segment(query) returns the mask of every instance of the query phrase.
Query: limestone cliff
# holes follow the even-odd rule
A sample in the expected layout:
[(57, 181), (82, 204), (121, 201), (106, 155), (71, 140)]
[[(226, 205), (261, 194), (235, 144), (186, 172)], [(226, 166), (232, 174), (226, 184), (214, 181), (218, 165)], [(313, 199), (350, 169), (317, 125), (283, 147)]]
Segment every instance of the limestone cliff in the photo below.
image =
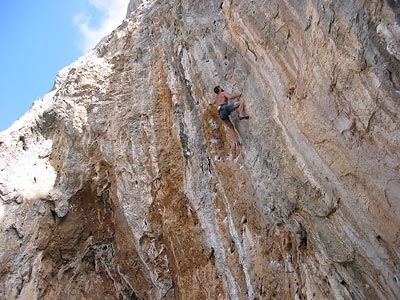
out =
[[(0, 299), (395, 299), (400, 295), (399, 268), (400, 160), (399, 100), (400, 92), (400, 8), (397, 1), (304, 0), (154, 1), (131, 1), (127, 19), (92, 51), (58, 73), (53, 90), (34, 103), (30, 111), (0, 136), (0, 236)], [(214, 108), (209, 106), (215, 85), (221, 85), (230, 93), (240, 92), (250, 119), (240, 122), (234, 112), (232, 118), (243, 145), (236, 147)]]

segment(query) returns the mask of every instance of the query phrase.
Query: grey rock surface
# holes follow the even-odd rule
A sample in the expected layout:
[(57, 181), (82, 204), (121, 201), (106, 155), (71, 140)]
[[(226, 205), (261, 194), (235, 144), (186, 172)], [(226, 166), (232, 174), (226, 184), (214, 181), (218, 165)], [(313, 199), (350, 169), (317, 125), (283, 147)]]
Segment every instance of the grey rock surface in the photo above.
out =
[[(35, 103), (27, 113), (0, 136), (0, 299), (397, 299), (399, 294), (400, 134), (398, 118), (400, 112), (399, 7), (396, 1), (257, 1), (130, 1), (127, 19), (93, 50), (57, 74), (53, 90)], [(239, 121), (236, 112), (230, 117), (240, 136), (242, 146), (235, 145), (214, 107), (209, 105), (216, 84), (233, 94), (240, 92), (250, 119)]]

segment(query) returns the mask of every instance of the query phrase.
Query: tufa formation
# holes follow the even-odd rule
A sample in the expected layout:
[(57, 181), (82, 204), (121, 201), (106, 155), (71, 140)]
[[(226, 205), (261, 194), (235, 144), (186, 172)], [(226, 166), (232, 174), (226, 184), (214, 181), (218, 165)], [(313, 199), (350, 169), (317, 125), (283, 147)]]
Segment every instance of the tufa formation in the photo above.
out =
[[(398, 1), (305, 0), (157, 1), (131, 1), (124, 22), (87, 54), (57, 73), (53, 88), (10, 128), (0, 134), (0, 299), (249, 299), (397, 299), (400, 294), (400, 159), (400, 101), (400, 7)], [(211, 102), (216, 84), (233, 94), (241, 92), (249, 120), (239, 121), (236, 112), (230, 116), (243, 144), (237, 148)]]

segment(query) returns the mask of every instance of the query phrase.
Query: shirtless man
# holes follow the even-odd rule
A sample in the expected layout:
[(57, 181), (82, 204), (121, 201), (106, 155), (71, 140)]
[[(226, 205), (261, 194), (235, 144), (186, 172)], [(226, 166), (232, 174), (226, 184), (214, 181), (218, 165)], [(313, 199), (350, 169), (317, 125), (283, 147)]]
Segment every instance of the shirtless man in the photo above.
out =
[(241, 93), (235, 95), (231, 95), (224, 91), (220, 86), (215, 86), (214, 91), (217, 95), (210, 104), (213, 104), (217, 109), (220, 117), (228, 128), (234, 140), (236, 145), (240, 145), (239, 137), (233, 126), (232, 122), (230, 120), (229, 116), (234, 110), (238, 109), (239, 113), (239, 120), (249, 119), (249, 116), (244, 115), (244, 109), (243, 102), (239, 101), (228, 104), (228, 100), (237, 98), (241, 96)]

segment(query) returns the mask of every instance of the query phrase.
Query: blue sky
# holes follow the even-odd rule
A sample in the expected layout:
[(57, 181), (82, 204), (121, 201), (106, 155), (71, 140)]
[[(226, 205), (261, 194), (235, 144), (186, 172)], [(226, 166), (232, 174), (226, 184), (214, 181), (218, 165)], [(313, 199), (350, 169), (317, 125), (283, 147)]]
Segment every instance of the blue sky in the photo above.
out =
[(51, 90), (55, 76), (58, 70), (68, 65), (85, 53), (120, 24), (125, 16), (129, 0), (66, 0), (62, 1), (50, 0), (1, 0), (0, 5), (0, 33), (1, 38), (0, 57), (2, 61), (0, 77), (0, 131), (4, 130), (10, 126), (30, 108), (33, 102)]

